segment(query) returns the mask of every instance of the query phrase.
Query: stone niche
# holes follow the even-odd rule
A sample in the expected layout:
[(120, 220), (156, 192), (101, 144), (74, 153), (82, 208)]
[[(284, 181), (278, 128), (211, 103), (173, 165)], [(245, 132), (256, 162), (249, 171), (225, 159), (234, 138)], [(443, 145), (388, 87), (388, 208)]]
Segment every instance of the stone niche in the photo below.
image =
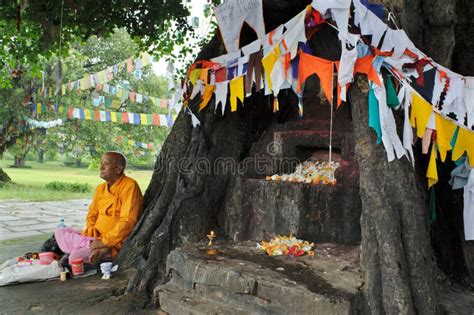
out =
[[(354, 145), (350, 106), (343, 104), (333, 111), (332, 160), (342, 164), (336, 171), (337, 185), (319, 185), (265, 180), (266, 176), (293, 172), (297, 164), (310, 159), (318, 161), (329, 161), (330, 119), (330, 106), (327, 102), (319, 103), (317, 95), (311, 92), (304, 95), (305, 110), (303, 119), (294, 120), (272, 126), (251, 149), (244, 172), (233, 178), (224, 202), (219, 224), (225, 228), (226, 235), (235, 241), (268, 239), (274, 235), (291, 233), (297, 237), (316, 242), (329, 242), (353, 245), (360, 244), (360, 225), (361, 203), (359, 195), (359, 175), (358, 166), (354, 158)], [(267, 167), (255, 167), (253, 159), (258, 158)]]

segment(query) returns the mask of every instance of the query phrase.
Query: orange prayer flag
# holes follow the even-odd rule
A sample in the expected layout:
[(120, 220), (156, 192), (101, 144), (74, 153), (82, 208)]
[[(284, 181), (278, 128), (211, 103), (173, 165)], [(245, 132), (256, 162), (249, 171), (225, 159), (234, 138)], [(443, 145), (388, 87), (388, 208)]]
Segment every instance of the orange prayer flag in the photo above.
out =
[(299, 93), (301, 91), (301, 87), (308, 77), (316, 73), (320, 81), (320, 85), (324, 92), (329, 102), (332, 104), (333, 96), (333, 84), (334, 62), (332, 61), (313, 56), (312, 55), (301, 52), (300, 57), (298, 69), (298, 82), (297, 89)]
[(215, 85), (212, 85), (208, 84), (210, 85), (206, 85), (204, 89), (202, 100), (198, 107), (199, 111), (203, 110), (208, 104), (213, 94), (216, 87)]
[(366, 74), (368, 79), (376, 84), (380, 86), (381, 84), (380, 80), (378, 76), (377, 72), (373, 66), (373, 60), (375, 57), (371, 55), (368, 55), (361, 58), (358, 58), (355, 64), (354, 69), (354, 73), (362, 73)]

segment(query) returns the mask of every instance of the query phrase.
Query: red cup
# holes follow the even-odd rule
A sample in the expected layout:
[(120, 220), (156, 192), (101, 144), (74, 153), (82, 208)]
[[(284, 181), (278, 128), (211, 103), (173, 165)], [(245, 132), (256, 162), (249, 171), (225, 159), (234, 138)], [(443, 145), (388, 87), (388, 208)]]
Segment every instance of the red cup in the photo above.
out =
[(41, 266), (42, 265), (47, 265), (51, 264), (54, 260), (59, 260), (59, 259), (58, 255), (52, 252), (42, 252), (44, 253), (39, 253), (39, 258)]
[(72, 260), (71, 263), (72, 272), (74, 276), (76, 276), (84, 274), (84, 262), (83, 258), (77, 258), (79, 259)]

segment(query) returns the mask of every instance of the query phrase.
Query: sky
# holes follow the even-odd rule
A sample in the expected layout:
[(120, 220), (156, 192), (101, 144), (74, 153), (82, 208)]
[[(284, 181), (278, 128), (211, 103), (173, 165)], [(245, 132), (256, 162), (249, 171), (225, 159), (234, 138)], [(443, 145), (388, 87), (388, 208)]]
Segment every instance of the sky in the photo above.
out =
[[(191, 14), (189, 18), (191, 20), (192, 17), (199, 17), (199, 27), (195, 30), (198, 35), (204, 36), (206, 31), (208, 27), (208, 22), (206, 23), (203, 13), (204, 4), (208, 4), (206, 0), (193, 0), (187, 4), (191, 8), (190, 10)], [(158, 62), (154, 62), (152, 67), (155, 74), (162, 76), (166, 74), (167, 63), (163, 60), (159, 60)], [(176, 69), (180, 65), (175, 65)]]

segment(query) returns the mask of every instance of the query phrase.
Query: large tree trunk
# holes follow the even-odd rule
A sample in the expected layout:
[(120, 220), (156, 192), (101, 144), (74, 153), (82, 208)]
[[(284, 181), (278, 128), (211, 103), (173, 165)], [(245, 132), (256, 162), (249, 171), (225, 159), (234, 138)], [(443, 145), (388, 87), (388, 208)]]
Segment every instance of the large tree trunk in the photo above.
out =
[[(467, 0), (405, 0), (402, 18), (402, 25), (415, 44), (437, 62), (463, 75), (474, 76), (474, 43), (473, 39), (474, 27), (474, 2)], [(439, 183), (435, 186), (436, 196), (436, 221), (431, 228), (431, 235), (434, 249), (439, 267), (450, 276), (470, 287), (474, 287), (474, 269), (473, 265), (474, 249), (474, 242), (468, 242), (464, 240), (463, 229), (463, 190), (452, 190), (448, 182), (451, 172), (455, 165), (448, 158), (439, 171)], [(419, 164), (422, 169), (426, 169), (427, 159), (422, 159)]]
[[(165, 143), (156, 163), (153, 177), (145, 194), (144, 212), (134, 231), (117, 258), (121, 266), (138, 268), (128, 286), (127, 291), (145, 290), (150, 294), (157, 285), (165, 281), (165, 263), (168, 253), (183, 242), (194, 242), (200, 240), (210, 228), (216, 226), (217, 214), (221, 202), (224, 197), (231, 173), (223, 169), (213, 170), (215, 159), (222, 158), (231, 159), (236, 166), (244, 157), (252, 142), (259, 137), (273, 117), (271, 113), (271, 100), (257, 93), (254, 97), (245, 99), (245, 106), (232, 114), (228, 108), (224, 116), (215, 115), (213, 99), (204, 111), (198, 114), (196, 108), (198, 97), (189, 105), (202, 122), (202, 127), (192, 128), (190, 116), (182, 111)], [(301, 11), (310, 1), (296, 5), (290, 2), (281, 0), (264, 3), (267, 25), (269, 30), (283, 23)], [(199, 55), (197, 60), (208, 59), (226, 52), (217, 35)], [(241, 38), (242, 46), (256, 39), (254, 34), (248, 34), (247, 28)]]
[(356, 158), (359, 164), (360, 174), (360, 194), (362, 202), (361, 228), (362, 232), (361, 262), (366, 278), (365, 294), (371, 313), (435, 314), (439, 312), (434, 285), (433, 266), (424, 197), (415, 172), (409, 161), (405, 158), (391, 162), (387, 161), (385, 149), (381, 145), (377, 145), (374, 133), (368, 126), (367, 81), (359, 76), (357, 82), (352, 87), (349, 99), (352, 107)]
[[(271, 120), (276, 118), (271, 113), (271, 99), (258, 94), (245, 100), (245, 106), (235, 113), (226, 112), (223, 117), (214, 114), (213, 100), (204, 111), (197, 115), (196, 100), (189, 105), (202, 122), (202, 127), (192, 128), (189, 114), (181, 112), (156, 162), (154, 174), (145, 195), (144, 213), (118, 258), (120, 266), (137, 268), (126, 290), (131, 291), (143, 290), (150, 294), (157, 285), (165, 281), (165, 260), (170, 251), (184, 242), (194, 242), (200, 240), (210, 228), (214, 228), (217, 223), (216, 215), (226, 191), (231, 174), (214, 170), (202, 172), (203, 167), (212, 166), (216, 158), (228, 158), (237, 163), (244, 158), (253, 141), (262, 135)], [(371, 313), (408, 313), (435, 314), (439, 311), (433, 276), (433, 263), (424, 201), (425, 197), (411, 164), (404, 159), (388, 163), (383, 146), (376, 146), (373, 133), (367, 126), (367, 94), (359, 88), (365, 83), (360, 77), (358, 83), (354, 84), (350, 96), (350, 102), (353, 107), (354, 138), (356, 142), (356, 155), (360, 169), (360, 192), (363, 208), (361, 220), (362, 234), (362, 264), (366, 281), (364, 289)], [(302, 10), (309, 1), (296, 5), (291, 1), (264, 1), (264, 12), (268, 31), (285, 22)], [(442, 62), (450, 60), (453, 53), (450, 31), (437, 24), (441, 19), (431, 19), (430, 25), (438, 25), (430, 35), (425, 20), (421, 20), (423, 32), (415, 42), (429, 43), (440, 31), (446, 39), (434, 59)], [(404, 20), (408, 22), (426, 6), (437, 1), (431, 0), (406, 0), (407, 9)], [(225, 52), (217, 36), (203, 50), (197, 59), (209, 59)], [(318, 43), (318, 49), (326, 50), (330, 46), (339, 44), (332, 38), (322, 38)], [(252, 40), (251, 36), (242, 36), (242, 46)], [(416, 30), (412, 21), (408, 30)]]

